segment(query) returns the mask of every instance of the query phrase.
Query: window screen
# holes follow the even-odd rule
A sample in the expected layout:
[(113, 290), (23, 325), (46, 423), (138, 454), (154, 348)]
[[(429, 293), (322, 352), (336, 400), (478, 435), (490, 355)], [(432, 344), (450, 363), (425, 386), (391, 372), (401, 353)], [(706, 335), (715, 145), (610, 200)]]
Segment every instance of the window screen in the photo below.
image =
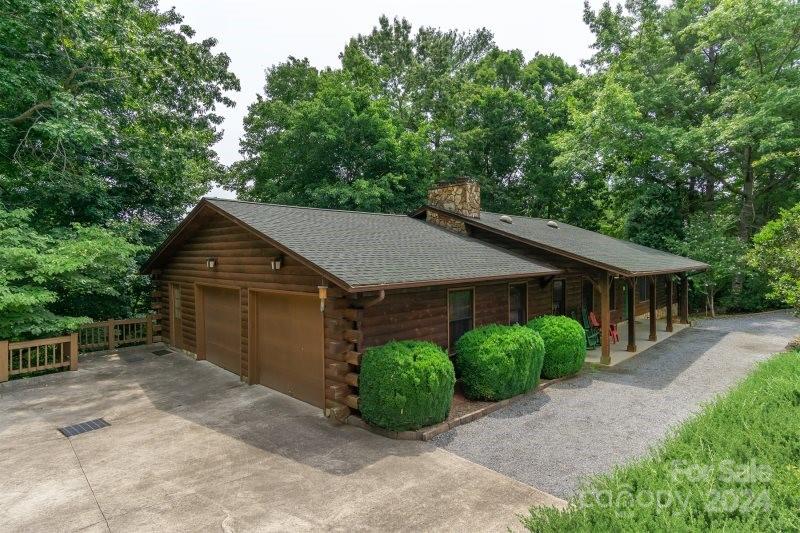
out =
[(553, 283), (553, 288), (552, 311), (554, 315), (562, 315), (566, 314), (566, 299), (565, 280), (555, 280)]
[(526, 301), (526, 284), (512, 284), (509, 288), (509, 324), (523, 324), (527, 322)]
[(649, 278), (640, 278), (637, 283), (639, 291), (638, 297), (639, 301), (644, 301), (649, 300), (649, 288), (650, 282)]

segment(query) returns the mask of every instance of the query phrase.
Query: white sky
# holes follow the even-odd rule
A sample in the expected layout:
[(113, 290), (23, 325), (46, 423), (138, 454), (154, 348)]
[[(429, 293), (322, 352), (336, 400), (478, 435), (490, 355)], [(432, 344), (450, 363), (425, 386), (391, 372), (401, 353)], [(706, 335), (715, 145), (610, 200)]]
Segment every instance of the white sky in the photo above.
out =
[[(485, 27), (494, 33), (496, 42), (502, 49), (521, 49), (527, 59), (536, 52), (555, 53), (574, 65), (590, 55), (591, 34), (582, 20), (583, 0), (468, 0), (464, 1), (420, 0), (354, 0), (324, 1), (294, 0), (274, 2), (251, 0), (159, 0), (162, 10), (174, 6), (184, 17), (184, 22), (196, 30), (196, 40), (212, 36), (218, 39), (217, 52), (223, 51), (231, 57), (231, 69), (241, 80), (241, 92), (230, 95), (237, 103), (236, 108), (219, 110), (224, 117), (224, 139), (215, 147), (222, 163), (227, 165), (239, 159), (238, 140), (243, 131), (242, 122), (248, 106), (263, 89), (265, 69), (292, 55), (299, 58), (307, 57), (315, 67), (339, 66), (338, 56), (351, 36), (370, 32), (381, 14), (406, 18), (416, 27), (423, 25), (465, 31)], [(232, 197), (232, 193), (215, 188), (210, 195)], [(592, 7), (598, 8), (603, 0), (589, 0)]]

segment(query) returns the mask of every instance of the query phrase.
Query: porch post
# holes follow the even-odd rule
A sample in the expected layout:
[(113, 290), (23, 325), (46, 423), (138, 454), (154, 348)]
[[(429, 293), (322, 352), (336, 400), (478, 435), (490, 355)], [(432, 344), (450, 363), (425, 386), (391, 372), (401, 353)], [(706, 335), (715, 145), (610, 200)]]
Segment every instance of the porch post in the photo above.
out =
[(656, 300), (657, 296), (657, 277), (650, 277), (649, 280), (649, 323), (650, 328), (649, 331), (649, 341), (657, 341), (656, 322), (657, 304)]
[(666, 299), (667, 303), (666, 326), (666, 332), (673, 332), (673, 278), (672, 274), (666, 274)]
[(635, 317), (636, 313), (635, 308), (635, 298), (636, 278), (629, 278), (626, 280), (628, 288), (627, 294), (628, 312), (628, 338), (627, 351), (631, 352), (635, 352), (637, 348), (635, 338)]
[(600, 278), (599, 288), (600, 294), (600, 316), (601, 364), (607, 365), (611, 365), (610, 348), (610, 325), (611, 321), (610, 308), (610, 286), (609, 277), (607, 272), (603, 272)]
[(688, 278), (686, 273), (680, 273), (680, 288), (679, 311), (679, 319), (681, 324), (689, 324), (688, 284)]

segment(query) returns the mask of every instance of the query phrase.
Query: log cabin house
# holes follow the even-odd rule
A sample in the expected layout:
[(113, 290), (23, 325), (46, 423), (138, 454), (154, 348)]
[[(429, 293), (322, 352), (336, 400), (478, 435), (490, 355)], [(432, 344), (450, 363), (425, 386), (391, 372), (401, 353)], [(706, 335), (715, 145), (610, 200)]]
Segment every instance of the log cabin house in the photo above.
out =
[[(162, 341), (237, 374), (246, 383), (263, 385), (322, 408), (326, 415), (341, 419), (358, 409), (359, 362), (364, 349), (394, 340), (417, 339), (433, 341), (451, 352), (459, 335), (473, 327), (491, 323), (523, 323), (539, 314), (570, 314), (580, 321), (584, 310), (593, 310), (604, 326), (628, 318), (630, 349), (635, 350), (634, 317), (648, 314), (651, 340), (656, 340), (656, 317), (666, 315), (668, 331), (672, 326), (677, 276), (679, 321), (688, 322), (688, 271), (708, 268), (702, 263), (559, 222), (480, 211), (480, 187), (471, 180), (436, 185), (428, 193), (428, 204), (408, 216), (286, 206), (218, 199), (202, 199), (142, 268), (154, 281), (153, 305), (159, 320)], [(602, 363), (610, 362), (609, 335), (601, 335)]]

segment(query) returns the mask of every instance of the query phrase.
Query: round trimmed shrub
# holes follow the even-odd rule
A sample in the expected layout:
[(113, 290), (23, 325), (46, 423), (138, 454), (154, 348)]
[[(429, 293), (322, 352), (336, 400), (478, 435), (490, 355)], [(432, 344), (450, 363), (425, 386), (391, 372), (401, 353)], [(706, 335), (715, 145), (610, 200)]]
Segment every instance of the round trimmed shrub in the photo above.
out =
[(393, 431), (413, 430), (444, 421), (449, 413), (454, 391), (455, 375), (453, 365), (444, 351), (432, 342), (410, 341), (392, 341), (384, 345), (367, 349), (363, 355), (359, 380), (359, 407), (364, 420), (376, 426)]
[(533, 319), (527, 323), (527, 327), (538, 333), (544, 341), (544, 363), (542, 369), (541, 376), (546, 379), (552, 379), (577, 373), (583, 365), (586, 355), (586, 343), (585, 332), (580, 323), (573, 319), (565, 316), (546, 315)]
[(535, 386), (538, 381), (543, 361), (544, 351), (544, 344), (540, 336), (528, 328), (522, 326), (488, 325), (468, 331), (456, 343), (456, 365), (465, 397), (471, 399), (497, 401), (527, 392)]

